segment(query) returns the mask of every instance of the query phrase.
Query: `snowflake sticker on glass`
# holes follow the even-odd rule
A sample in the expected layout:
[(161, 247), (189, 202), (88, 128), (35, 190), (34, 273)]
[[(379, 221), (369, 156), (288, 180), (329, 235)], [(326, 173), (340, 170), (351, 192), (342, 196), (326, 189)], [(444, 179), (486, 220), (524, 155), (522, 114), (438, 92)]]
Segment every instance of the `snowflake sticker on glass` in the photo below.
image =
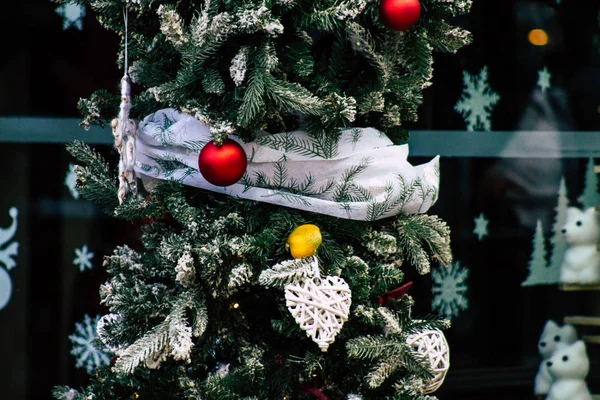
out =
[(439, 268), (432, 270), (431, 275), (433, 280), (432, 293), (432, 309), (449, 319), (456, 317), (463, 311), (467, 309), (469, 304), (466, 294), (468, 288), (466, 281), (469, 275), (469, 270), (457, 261), (448, 266)]
[(538, 80), (537, 85), (539, 86), (542, 93), (546, 93), (544, 92), (551, 87), (551, 82), (550, 84), (551, 76), (551, 75), (546, 66), (542, 70), (538, 71)]
[(75, 249), (75, 253), (76, 257), (73, 261), (73, 264), (79, 266), (80, 272), (82, 272), (86, 269), (92, 269), (92, 265), (91, 261), (94, 256), (94, 252), (90, 252), (87, 245), (83, 245), (81, 249)]
[(67, 173), (65, 177), (64, 183), (67, 188), (74, 199), (79, 199), (79, 192), (76, 187), (77, 177), (76, 173), (74, 171), (75, 165), (71, 163), (70, 162), (69, 167)]
[(83, 18), (86, 14), (84, 6), (72, 2), (61, 5), (55, 9), (56, 13), (60, 15), (63, 19), (63, 30), (68, 30), (71, 26), (81, 31), (83, 28)]
[(474, 234), (477, 235), (478, 239), (481, 241), (484, 237), (488, 235), (488, 224), (489, 222), (483, 213), (481, 213), (478, 217), (474, 219), (475, 227), (473, 231)]
[(486, 65), (478, 75), (472, 75), (463, 70), (463, 79), (464, 87), (462, 96), (454, 107), (455, 111), (462, 115), (465, 120), (468, 131), (491, 131), (491, 113), (493, 108), (499, 100), (500, 96), (490, 88), (488, 81), (488, 71)]
[(76, 368), (85, 368), (88, 373), (92, 373), (97, 367), (106, 366), (110, 365), (111, 355), (109, 349), (97, 347), (97, 343), (101, 343), (97, 339), (96, 327), (100, 317), (98, 314), (93, 320), (88, 314), (85, 314), (84, 321), (75, 323), (76, 331), (69, 338), (72, 344), (71, 354), (76, 357)]
[(4, 308), (10, 300), (12, 295), (12, 281), (8, 272), (17, 266), (13, 257), (17, 256), (19, 243), (13, 240), (18, 228), (17, 218), (18, 214), (18, 209), (15, 207), (11, 207), (8, 213), (12, 220), (10, 225), (6, 228), (0, 228), (0, 264), (6, 268), (0, 268), (0, 310)]

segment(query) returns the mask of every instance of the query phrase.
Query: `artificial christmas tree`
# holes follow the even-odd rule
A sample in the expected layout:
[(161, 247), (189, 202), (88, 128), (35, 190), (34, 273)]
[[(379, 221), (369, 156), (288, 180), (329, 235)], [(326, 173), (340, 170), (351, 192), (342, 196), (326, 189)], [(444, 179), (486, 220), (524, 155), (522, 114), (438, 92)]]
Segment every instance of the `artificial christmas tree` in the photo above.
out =
[[(424, 214), (436, 200), (439, 181), (439, 159), (415, 167), (407, 163), (408, 146), (393, 143), (407, 138), (400, 122), (415, 120), (423, 91), (431, 82), (433, 50), (454, 52), (470, 41), (468, 32), (449, 25), (445, 19), (468, 12), (471, 1), (421, 0), (420, 19), (404, 33), (391, 30), (380, 21), (378, 4), (362, 0), (242, 2), (230, 1), (83, 0), (105, 26), (123, 36), (120, 64), (125, 68), (119, 113), (119, 98), (103, 90), (80, 102), (84, 125), (104, 124), (118, 114), (112, 126), (120, 156), (119, 179), (114, 178), (112, 168), (89, 147), (76, 141), (69, 149), (81, 164), (75, 167), (80, 194), (103, 205), (118, 218), (144, 222), (141, 249), (121, 246), (103, 262), (112, 278), (100, 288), (102, 301), (111, 311), (98, 322), (99, 342), (116, 356), (111, 366), (97, 369), (81, 393), (67, 387), (55, 388), (57, 399), (312, 399), (424, 399), (442, 383), (448, 364), (448, 347), (441, 332), (449, 323), (434, 317), (412, 318), (413, 299), (400, 287), (406, 267), (428, 274), (431, 260), (450, 265), (449, 228), (437, 217)], [(198, 156), (207, 143), (217, 147), (235, 141), (248, 156), (241, 180), (219, 180), (217, 165), (208, 179), (199, 172)], [(130, 96), (129, 81), (140, 95)]]

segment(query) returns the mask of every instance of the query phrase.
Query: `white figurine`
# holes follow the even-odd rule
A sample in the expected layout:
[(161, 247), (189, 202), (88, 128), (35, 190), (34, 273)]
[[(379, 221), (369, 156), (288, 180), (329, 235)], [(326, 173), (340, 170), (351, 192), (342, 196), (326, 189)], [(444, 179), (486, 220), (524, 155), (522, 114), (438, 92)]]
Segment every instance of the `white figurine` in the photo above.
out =
[(569, 247), (565, 252), (560, 274), (560, 282), (564, 283), (581, 284), (587, 284), (600, 283), (600, 253), (597, 249), (600, 229), (595, 209), (592, 206), (584, 211), (570, 206), (567, 210), (566, 222), (562, 230), (562, 233)]
[(547, 363), (548, 370), (553, 379), (553, 382), (546, 400), (593, 400), (586, 383), (585, 379), (589, 371), (589, 360), (584, 342), (580, 340), (568, 346), (557, 350)]
[(538, 343), (538, 351), (542, 358), (534, 383), (534, 392), (536, 396), (547, 395), (549, 391), (552, 382), (552, 378), (549, 373), (546, 362), (550, 359), (556, 350), (563, 348), (573, 343), (577, 340), (577, 333), (575, 327), (567, 324), (561, 327), (554, 320), (548, 320), (545, 325)]

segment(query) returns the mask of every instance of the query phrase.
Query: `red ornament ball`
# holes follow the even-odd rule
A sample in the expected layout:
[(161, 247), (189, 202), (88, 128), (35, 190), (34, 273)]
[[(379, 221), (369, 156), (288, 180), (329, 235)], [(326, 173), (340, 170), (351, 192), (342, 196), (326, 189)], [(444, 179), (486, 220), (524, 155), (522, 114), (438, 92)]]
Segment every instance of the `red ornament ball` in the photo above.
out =
[(199, 155), (198, 161), (200, 173), (210, 183), (216, 186), (229, 186), (239, 181), (246, 171), (247, 163), (247, 156), (242, 146), (236, 142), (230, 139), (226, 139), (221, 146), (218, 146), (212, 141), (206, 144), (202, 149)]
[(393, 30), (398, 31), (404, 31), (412, 27), (419, 19), (421, 8), (419, 0), (381, 0), (379, 11), (380, 17), (384, 25)]

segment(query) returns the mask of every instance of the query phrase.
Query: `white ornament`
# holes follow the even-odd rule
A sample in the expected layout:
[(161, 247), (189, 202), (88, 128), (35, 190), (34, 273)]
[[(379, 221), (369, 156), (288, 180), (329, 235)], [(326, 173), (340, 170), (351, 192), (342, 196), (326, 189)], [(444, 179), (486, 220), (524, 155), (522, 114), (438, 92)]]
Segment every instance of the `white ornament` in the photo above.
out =
[(335, 337), (342, 328), (344, 323), (348, 318), (351, 302), (351, 292), (346, 282), (338, 276), (328, 276), (323, 279), (320, 278), (317, 259), (315, 258), (313, 264), (315, 271), (314, 277), (304, 280), (298, 284), (290, 284), (286, 286), (285, 291), (286, 305), (295, 320), (313, 341), (318, 344), (322, 351), (326, 352), (330, 344), (335, 341)]
[(73, 264), (79, 266), (80, 272), (82, 272), (86, 269), (92, 269), (92, 265), (91, 260), (94, 256), (94, 253), (89, 251), (87, 245), (83, 245), (81, 249), (75, 249), (76, 258), (73, 260)]
[(466, 122), (468, 131), (482, 130), (487, 131), (491, 131), (491, 123), (490, 118), (492, 109), (500, 99), (499, 95), (491, 89), (488, 83), (488, 71), (486, 65), (478, 75), (471, 75), (467, 72), (463, 70), (463, 79), (464, 87), (462, 96), (456, 104), (454, 108), (458, 113), (462, 115)]
[(429, 330), (416, 334), (407, 335), (407, 343), (416, 354), (421, 361), (429, 370), (433, 374), (433, 378), (427, 383), (425, 393), (431, 393), (438, 389), (442, 384), (448, 371), (450, 363), (449, 360), (449, 346), (443, 333), (439, 330)]
[(461, 310), (467, 310), (469, 303), (466, 294), (468, 287), (466, 283), (469, 274), (469, 270), (457, 261), (449, 266), (445, 266), (432, 270), (431, 274), (433, 282), (432, 291), (432, 308), (438, 311), (447, 318), (457, 317)]
[(478, 217), (474, 219), (475, 225), (475, 229), (474, 227), (473, 233), (477, 235), (479, 240), (481, 241), (488, 233), (488, 224), (489, 222), (483, 213), (481, 213)]

